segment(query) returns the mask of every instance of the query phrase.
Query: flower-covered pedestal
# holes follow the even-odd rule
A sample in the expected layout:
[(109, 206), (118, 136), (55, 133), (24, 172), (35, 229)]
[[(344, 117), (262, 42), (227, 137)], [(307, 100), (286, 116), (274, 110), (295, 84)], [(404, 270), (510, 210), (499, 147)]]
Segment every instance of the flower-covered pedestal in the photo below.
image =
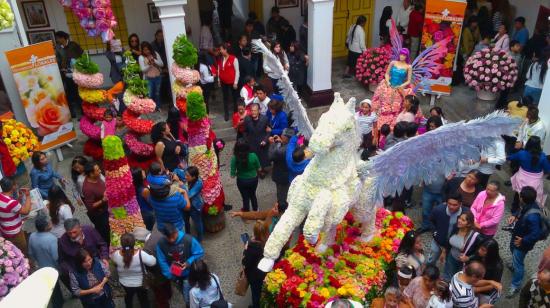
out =
[(517, 79), (518, 72), (517, 65), (506, 51), (486, 48), (473, 54), (467, 61), (464, 68), (464, 75), (466, 84), (476, 90), (478, 98), (482, 100), (496, 100), (499, 92), (513, 87)]
[(14, 288), (26, 278), (28, 277), (30, 268), (28, 260), (27, 260), (19, 249), (9, 241), (0, 236), (0, 301)]
[(266, 275), (264, 286), (263, 304), (269, 307), (322, 307), (335, 298), (349, 298), (367, 305), (373, 298), (381, 296), (388, 281), (387, 273), (395, 272), (393, 260), (404, 234), (413, 228), (412, 221), (401, 213), (393, 213), (381, 208), (377, 211), (375, 224), (377, 233), (370, 242), (361, 241), (361, 226), (349, 212), (337, 229), (336, 243), (330, 246), (322, 255), (301, 236), (295, 246), (285, 252), (284, 258), (275, 264), (274, 270)]
[(189, 164), (198, 168), (200, 176), (203, 182), (202, 195), (204, 202), (202, 210), (204, 218), (205, 230), (209, 232), (218, 232), (225, 227), (224, 206), (225, 199), (213, 142), (215, 138), (207, 112), (201, 88), (195, 85), (200, 80), (200, 72), (188, 68), (194, 66), (197, 62), (197, 51), (183, 34), (176, 39), (173, 46), (174, 61), (171, 72), (175, 78), (174, 89), (176, 96), (176, 106), (179, 110), (183, 121), (187, 123), (189, 158)]

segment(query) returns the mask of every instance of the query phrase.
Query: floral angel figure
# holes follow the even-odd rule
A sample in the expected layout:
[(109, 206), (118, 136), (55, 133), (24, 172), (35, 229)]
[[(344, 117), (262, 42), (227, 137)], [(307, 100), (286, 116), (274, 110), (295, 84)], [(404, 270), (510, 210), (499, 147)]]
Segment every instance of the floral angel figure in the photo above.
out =
[[(398, 32), (393, 18), (390, 30), (392, 60), (389, 64), (384, 79), (377, 88), (372, 99), (372, 109), (378, 115), (377, 126), (380, 127), (384, 124), (389, 124), (392, 128), (396, 123), (397, 116), (403, 111), (403, 102), (406, 95), (415, 94), (420, 87), (429, 88), (426, 81), (439, 72), (442, 67), (437, 61), (444, 57), (447, 52), (447, 45), (450, 41), (451, 37), (446, 38), (434, 44), (425, 50), (410, 64), (409, 53), (408, 49), (402, 47), (402, 37)], [(417, 116), (418, 121), (422, 116), (419, 109)]]
[(480, 149), (492, 142), (493, 138), (510, 133), (519, 124), (519, 120), (511, 118), (505, 113), (498, 111), (479, 119), (456, 122), (399, 143), (387, 151), (375, 156), (368, 162), (361, 161), (356, 153), (360, 138), (354, 120), (355, 99), (351, 99), (346, 105), (338, 93), (335, 94), (335, 99), (329, 110), (321, 116), (317, 128), (313, 129), (305, 111), (284, 70), (273, 54), (258, 40), (253, 40), (253, 46), (260, 52), (264, 53), (267, 65), (280, 76), (279, 86), (289, 109), (296, 115), (295, 126), (311, 137), (309, 147), (315, 155), (304, 172), (292, 181), (288, 194), (288, 208), (277, 223), (264, 248), (264, 258), (259, 262), (258, 269), (267, 272), (271, 271), (283, 248), (295, 228), (305, 220), (304, 229), (305, 238), (321, 252), (334, 243), (336, 226), (340, 223), (348, 211), (353, 211), (355, 216), (362, 222), (362, 237), (366, 242), (377, 232), (374, 224), (377, 207), (381, 205), (383, 198), (394, 194), (421, 182), (429, 183), (438, 177), (455, 169), (460, 161), (466, 159), (480, 160)]

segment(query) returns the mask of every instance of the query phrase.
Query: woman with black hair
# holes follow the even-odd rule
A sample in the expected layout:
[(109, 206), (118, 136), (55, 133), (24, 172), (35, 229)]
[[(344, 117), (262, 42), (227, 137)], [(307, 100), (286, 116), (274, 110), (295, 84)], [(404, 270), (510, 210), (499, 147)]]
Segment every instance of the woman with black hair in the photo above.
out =
[(107, 201), (105, 193), (106, 189), (105, 182), (101, 176), (102, 174), (99, 165), (95, 162), (88, 162), (85, 167), (84, 172), (86, 176), (83, 182), (82, 191), (82, 195), (83, 201), (87, 209), (87, 214), (90, 220), (94, 225), (96, 229), (106, 243), (110, 243), (110, 234), (109, 215), (107, 205)]
[(419, 235), (413, 230), (407, 232), (402, 240), (398, 249), (397, 255), (395, 259), (397, 268), (400, 268), (405, 265), (409, 265), (413, 267), (417, 275), (421, 275), (423, 270), (426, 259), (423, 253), (423, 248), (421, 240)]
[[(191, 264), (188, 281), (191, 288), (189, 292), (190, 302), (190, 308), (210, 307), (213, 302), (217, 301), (222, 297), (221, 292), (222, 294), (220, 283), (218, 276), (210, 272), (207, 265), (204, 260), (200, 259)], [(231, 307), (230, 303), (228, 307)]]
[(157, 107), (157, 111), (160, 110), (161, 103), (160, 98), (161, 74), (164, 64), (160, 56), (153, 48), (150, 43), (146, 42), (141, 42), (141, 54), (139, 57), (139, 63), (144, 79), (148, 81), (148, 90), (150, 98), (155, 101)]
[(64, 225), (64, 221), (68, 219), (73, 218), (74, 208), (73, 206), (66, 196), (62, 189), (58, 185), (54, 185), (49, 189), (48, 198), (48, 209), (52, 224), (52, 229), (49, 231), (59, 238), (65, 233)]
[(150, 195), (149, 188), (145, 185), (145, 181), (146, 177), (145, 171), (140, 168), (135, 168), (131, 170), (132, 175), (133, 183), (135, 189), (137, 201), (140, 207), (140, 212), (147, 230), (152, 231), (155, 221), (154, 209), (148, 200)]
[(403, 293), (405, 303), (409, 305), (409, 307), (416, 308), (423, 308), (427, 307), (432, 291), (434, 291), (436, 283), (439, 279), (440, 273), (439, 269), (435, 265), (428, 264), (422, 272), (422, 276), (419, 276), (413, 279), (405, 289)]
[(87, 158), (83, 156), (75, 156), (71, 164), (71, 178), (74, 184), (77, 188), (79, 193), (81, 194), (82, 192), (82, 184), (84, 180), (85, 176), (84, 171), (85, 166), (88, 162)]
[(75, 257), (76, 269), (69, 273), (70, 281), (70, 288), (73, 295), (79, 298), (84, 308), (115, 308), (112, 298), (112, 291), (108, 281), (111, 274), (107, 265), (97, 258), (93, 258), (87, 250), (81, 249)]
[(57, 172), (52, 168), (51, 164), (49, 164), (48, 159), (45, 153), (40, 151), (34, 151), (31, 160), (34, 168), (30, 171), (31, 185), (32, 188), (38, 188), (43, 199), (47, 199), (49, 189), (55, 184), (53, 179), (57, 179), (63, 182), (65, 181), (63, 177)]
[(494, 304), (499, 297), (499, 290), (495, 287), (495, 283), (500, 284), (502, 277), (504, 267), (503, 262), (499, 254), (499, 246), (497, 241), (491, 238), (482, 242), (477, 250), (476, 254), (471, 257), (469, 261), (477, 261), (481, 263), (485, 266), (485, 275), (481, 281), (474, 285), (474, 290), (479, 299), (479, 304)]
[(403, 103), (403, 111), (398, 115), (396, 119), (396, 123), (402, 121), (411, 123), (416, 121), (416, 116), (419, 110), (419, 106), (420, 102), (418, 98), (416, 96), (412, 95), (407, 95), (404, 100)]
[(355, 71), (357, 60), (362, 53), (366, 50), (365, 35), (364, 27), (367, 20), (365, 16), (361, 15), (356, 18), (356, 23), (351, 26), (347, 32), (346, 45), (348, 49), (348, 53), (347, 64), (345, 69), (344, 78), (350, 78), (355, 76)]
[(154, 145), (155, 153), (157, 162), (160, 164), (163, 170), (168, 170), (171, 172), (175, 169), (180, 165), (179, 155), (180, 155), (182, 151), (182, 147), (177, 141), (172, 134), (170, 126), (165, 122), (157, 122), (153, 127), (151, 133), (151, 139)]
[(445, 256), (444, 279), (450, 281), (455, 274), (461, 270), (466, 262), (468, 262), (475, 253), (482, 239), (482, 235), (475, 230), (475, 226), (474, 215), (470, 212), (464, 212), (457, 218), (457, 222), (453, 229), (453, 230), (449, 237), (447, 245), (442, 251), (442, 255)]
[(139, 58), (140, 57), (142, 53), (141, 52), (140, 40), (137, 34), (133, 33), (129, 35), (128, 40), (129, 48), (135, 61), (138, 62)]
[(209, 102), (211, 93), (214, 88), (215, 76), (216, 74), (213, 68), (212, 62), (209, 58), (207, 51), (200, 51), (198, 57), (199, 68), (200, 76), (200, 86), (203, 92), (203, 96), (207, 111), (207, 114), (209, 111)]
[(461, 195), (462, 199), (462, 205), (465, 207), (470, 208), (478, 193), (484, 188), (479, 186), (481, 178), (481, 174), (478, 170), (474, 169), (469, 171), (465, 177), (455, 177), (451, 179), (446, 182), (443, 190), (444, 192), (444, 200), (446, 200), (448, 196), (453, 194), (457, 192)]
[(448, 122), (446, 119), (444, 114), (442, 108), (438, 106), (435, 106), (430, 109), (430, 115), (433, 116), (439, 116), (443, 125), (447, 124)]
[(550, 48), (547, 47), (542, 50), (535, 50), (535, 54), (534, 61), (529, 67), (527, 72), (524, 91), (522, 96), (530, 96), (533, 100), (534, 105), (538, 106), (540, 99), (545, 78), (546, 73), (548, 69), (548, 62), (550, 55)]
[(523, 187), (530, 186), (534, 188), (537, 192), (537, 203), (542, 207), (544, 206), (545, 196), (543, 192), (543, 181), (544, 173), (550, 173), (550, 162), (545, 154), (542, 150), (541, 143), (541, 138), (537, 136), (531, 136), (528, 140), (524, 148), (517, 152), (508, 156), (507, 160), (519, 163), (519, 171), (511, 177), (512, 188), (515, 192), (514, 199), (511, 210), (513, 214), (519, 210), (519, 193)]
[(187, 142), (187, 138), (188, 136), (184, 122), (181, 119), (180, 111), (176, 108), (172, 106), (169, 110), (166, 121), (167, 125), (170, 127), (170, 131), (177, 142), (183, 143)]
[(389, 35), (389, 30), (391, 27), (391, 19), (393, 12), (392, 8), (391, 6), (387, 6), (383, 9), (381, 17), (379, 21), (379, 33), (380, 39), (382, 42), (382, 44), (387, 43), (389, 43), (390, 33)]
[(426, 132), (436, 129), (442, 126), (443, 125), (442, 118), (439, 116), (431, 116), (427, 119), (426, 126)]
[(230, 168), (230, 175), (232, 178), (237, 177), (237, 186), (243, 200), (243, 206), (240, 211), (242, 212), (246, 212), (250, 210), (250, 203), (252, 203), (252, 209), (257, 212), (258, 208), (258, 203), (256, 195), (256, 191), (258, 184), (258, 173), (261, 168), (258, 156), (250, 150), (249, 144), (243, 140), (238, 140), (234, 148), (234, 154), (231, 159)]

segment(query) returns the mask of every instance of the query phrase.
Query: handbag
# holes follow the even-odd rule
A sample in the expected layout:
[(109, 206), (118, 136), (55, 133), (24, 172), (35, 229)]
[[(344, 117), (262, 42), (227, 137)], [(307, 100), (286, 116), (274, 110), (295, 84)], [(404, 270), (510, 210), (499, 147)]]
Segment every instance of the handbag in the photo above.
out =
[(237, 279), (235, 287), (235, 294), (241, 296), (245, 296), (249, 285), (248, 280), (243, 269), (242, 268)]
[(155, 284), (154, 283), (155, 280), (152, 273), (146, 269), (145, 265), (143, 263), (141, 253), (141, 248), (138, 253), (139, 253), (139, 258), (142, 275), (142, 287), (148, 288), (147, 287)]
[(211, 276), (214, 280), (216, 284), (218, 292), (219, 292), (219, 299), (211, 303), (210, 306), (212, 308), (229, 308), (229, 303), (225, 300), (222, 292), (217, 279), (213, 276), (211, 274)]

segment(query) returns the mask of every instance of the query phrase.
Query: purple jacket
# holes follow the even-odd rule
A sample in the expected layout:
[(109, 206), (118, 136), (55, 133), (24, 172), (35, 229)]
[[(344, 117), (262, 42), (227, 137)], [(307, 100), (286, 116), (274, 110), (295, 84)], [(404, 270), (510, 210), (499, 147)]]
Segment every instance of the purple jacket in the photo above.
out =
[(59, 258), (60, 267), (65, 274), (76, 268), (75, 257), (80, 249), (84, 248), (90, 253), (92, 257), (96, 257), (100, 259), (109, 259), (109, 248), (106, 242), (101, 237), (94, 227), (84, 225), (81, 227), (84, 235), (84, 241), (82, 246), (80, 244), (71, 240), (66, 233), (58, 240)]

